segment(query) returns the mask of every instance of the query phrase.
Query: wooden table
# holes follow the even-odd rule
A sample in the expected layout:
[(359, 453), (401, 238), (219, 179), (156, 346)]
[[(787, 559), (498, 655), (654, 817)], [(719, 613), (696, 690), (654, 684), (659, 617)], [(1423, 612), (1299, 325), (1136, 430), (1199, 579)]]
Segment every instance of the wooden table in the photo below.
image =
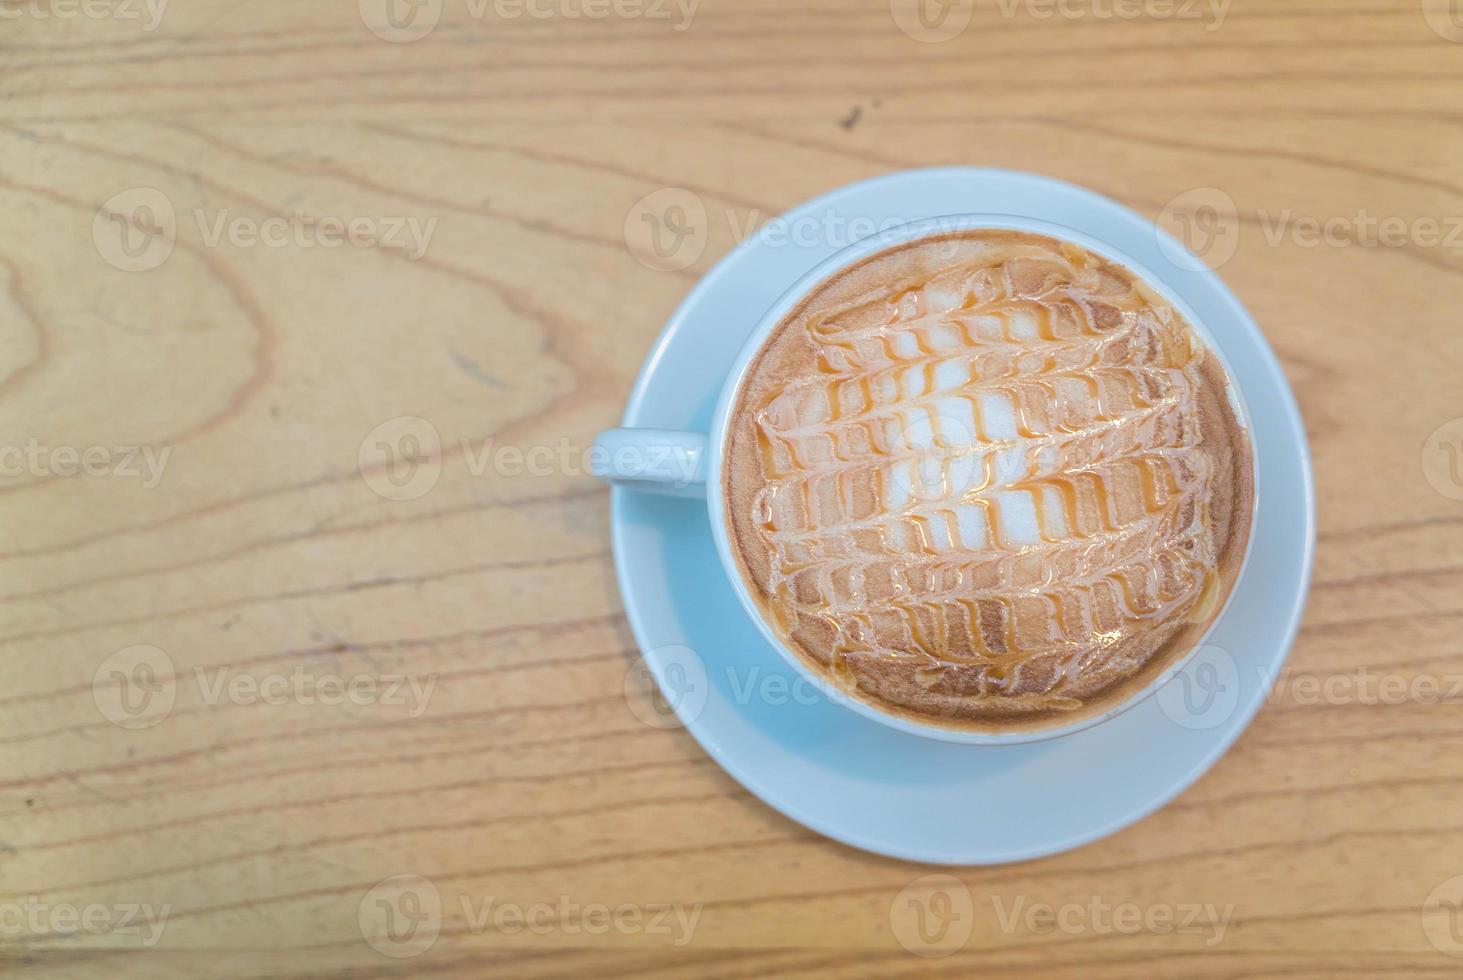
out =
[[(906, 2), (703, 2), (691, 17), (660, 0), (425, 0), (386, 19), (385, 2), (0, 0), (0, 521), (8, 682), (0, 718), (0, 945), (35, 976), (414, 976), (1018, 974), (1069, 976), (1457, 976), (1463, 931), (1446, 907), (1463, 889), (1463, 697), (1445, 695), (1463, 673), (1463, 484), (1447, 464), (1462, 443), (1463, 47), (1444, 1), (1237, 2), (1220, 16), (1185, 1), (993, 2), (916, 12)], [(1109, 839), (1045, 861), (953, 872), (974, 905), (955, 958), (911, 932), (907, 899), (938, 915), (932, 869), (871, 856), (825, 840), (764, 806), (712, 763), (685, 732), (644, 724), (623, 691), (635, 653), (612, 574), (605, 489), (538, 447), (581, 447), (618, 418), (639, 364), (670, 311), (745, 229), (829, 188), (895, 169), (946, 163), (1021, 168), (1081, 183), (1156, 218), (1234, 233), (1222, 273), (1264, 327), (1294, 386), (1312, 437), (1321, 526), (1315, 587), (1290, 669), (1333, 688), (1278, 691), (1234, 749), (1175, 804)], [(636, 229), (671, 187), (705, 205), (668, 261), (647, 258)], [(1201, 903), (1235, 907), (1226, 932), (1162, 930), (1161, 917)], [(1367, 704), (1366, 676), (1397, 678), (1402, 698)], [(1149, 924), (1124, 929), (1094, 906), (1132, 903)], [(1019, 899), (1066, 919), (1004, 919)], [(698, 915), (689, 937), (660, 908)]]

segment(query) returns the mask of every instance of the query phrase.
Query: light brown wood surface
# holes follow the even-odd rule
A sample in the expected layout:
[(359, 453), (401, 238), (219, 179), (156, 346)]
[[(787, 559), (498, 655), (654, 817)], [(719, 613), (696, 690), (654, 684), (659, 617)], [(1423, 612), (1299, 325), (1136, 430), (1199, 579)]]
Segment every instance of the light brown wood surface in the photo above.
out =
[[(1463, 216), (1463, 50), (1408, 0), (1237, 0), (1221, 22), (1166, 17), (1161, 3), (1132, 20), (1098, 16), (1113, 4), (978, 6), (962, 34), (933, 44), (899, 30), (887, 2), (703, 2), (688, 23), (674, 5), (574, 19), (583, 2), (555, 0), (540, 19), (444, 0), (437, 28), (410, 44), (374, 35), (356, 2), (173, 0), (151, 31), (147, 6), (0, 1), (0, 439), (11, 465), (0, 484), (0, 605), (7, 684), (0, 694), (0, 963), (38, 977), (763, 975), (1456, 976), (1463, 968), (1423, 906), (1463, 865), (1463, 701), (1272, 698), (1232, 751), (1173, 805), (1109, 839), (1045, 861), (952, 871), (975, 900), (969, 940), (954, 958), (918, 958), (901, 945), (896, 896), (932, 869), (871, 856), (823, 839), (759, 803), (707, 758), (687, 733), (644, 725), (623, 693), (635, 652), (613, 578), (606, 491), (581, 472), (505, 476), (460, 448), (583, 445), (618, 418), (642, 358), (670, 313), (744, 226), (844, 183), (902, 168), (950, 163), (1027, 169), (1081, 183), (1155, 218), (1182, 192), (1216, 188), (1236, 202), (1238, 250), (1220, 271), (1263, 326), (1294, 387), (1312, 438), (1321, 527), (1314, 589), (1291, 669), (1321, 678), (1382, 674), (1446, 680), (1463, 674), (1463, 508), (1424, 474), (1428, 434), (1463, 413), (1463, 248), (1411, 234), (1397, 248), (1268, 238), (1276, 215), (1452, 220)], [(1002, 928), (995, 902), (1235, 906), (1225, 935)], [(705, 249), (688, 269), (660, 273), (635, 259), (624, 230), (637, 201), (662, 188), (687, 188), (708, 208)], [(391, 958), (367, 942), (376, 883), (402, 873), (427, 876), (444, 903), (441, 936), (420, 956)], [(440, 477), (427, 493), (401, 501), (372, 446), (403, 443), (402, 416), (425, 418), (441, 437)], [(590, 904), (700, 907), (691, 942), (648, 928), (577, 929)], [(251, 243), (247, 228), (294, 215), (367, 222), (347, 245)], [(475, 927), (463, 907), (566, 902), (542, 933)], [(365, 684), (411, 674), (431, 693), (318, 704), (312, 686), (333, 677)], [(137, 720), (119, 712), (117, 669), (135, 683), (151, 663), (155, 700)], [(175, 248), (155, 269), (164, 217), (137, 207), (160, 195), (174, 210)], [(128, 445), (169, 452), (159, 481), (124, 464)], [(160, 937), (125, 926), (123, 908), (170, 908)], [(394, 220), (432, 229), (419, 257)], [(67, 476), (67, 453), (90, 450), (94, 473)], [(66, 927), (91, 905), (110, 932)]]

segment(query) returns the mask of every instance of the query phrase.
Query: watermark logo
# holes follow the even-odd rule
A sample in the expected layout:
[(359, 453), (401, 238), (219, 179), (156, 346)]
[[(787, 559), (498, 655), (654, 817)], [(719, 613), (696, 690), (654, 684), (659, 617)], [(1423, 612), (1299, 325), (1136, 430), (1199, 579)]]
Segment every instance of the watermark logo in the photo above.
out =
[(1210, 730), (1223, 724), (1231, 718), (1239, 703), (1240, 681), (1238, 665), (1232, 655), (1218, 645), (1206, 644), (1201, 646), (1184, 668), (1157, 692), (1156, 698), (1163, 713), (1174, 723), (1191, 730)]
[(177, 685), (173, 661), (164, 651), (152, 645), (135, 645), (117, 651), (106, 658), (94, 673), (92, 687), (94, 701), (100, 713), (107, 721), (124, 729), (139, 730), (156, 726), (170, 714), (177, 694)]
[(48, 903), (31, 894), (24, 902), (0, 902), (0, 936), (30, 940), (69, 940), (88, 935), (135, 939), (140, 946), (150, 948), (159, 943), (173, 907), (170, 903), (157, 907), (149, 903), (89, 904), (81, 907), (70, 903)]
[(1172, 266), (1188, 271), (1219, 268), (1235, 255), (1245, 226), (1256, 226), (1266, 247), (1277, 248), (1286, 245), (1303, 249), (1327, 248), (1398, 249), (1463, 248), (1463, 215), (1445, 216), (1377, 215), (1363, 208), (1351, 213), (1320, 215), (1299, 212), (1292, 208), (1258, 208), (1242, 217), (1232, 198), (1219, 188), (1205, 187), (1189, 189), (1168, 202), (1158, 219), (1158, 243)]
[(101, 446), (47, 445), (32, 437), (22, 446), (14, 445), (0, 446), (0, 477), (15, 478), (24, 476), (69, 478), (83, 475), (95, 478), (105, 477), (138, 480), (143, 489), (152, 489), (159, 486), (173, 447), (138, 446)]
[[(677, 34), (690, 28), (701, 0), (462, 0), (465, 16), (476, 21), (562, 20), (569, 21), (626, 20), (669, 21)], [(358, 0), (361, 20), (376, 37), (392, 43), (410, 43), (426, 37), (438, 27), (443, 15), (443, 0)]]
[(359, 11), (363, 22), (374, 35), (383, 40), (393, 43), (410, 43), (424, 38), (434, 30), (440, 21), (443, 7), (442, 0), (359, 0)]
[[(1347, 671), (1318, 674), (1272, 665), (1254, 666), (1253, 690), (1261, 692), (1265, 705), (1289, 704), (1298, 707), (1463, 704), (1463, 672), (1405, 674), (1360, 667)], [(634, 662), (625, 675), (623, 687), (627, 705), (642, 722), (656, 728), (676, 728), (696, 721), (708, 704), (712, 674), (693, 649), (667, 645)], [(854, 682), (841, 682), (792, 670), (765, 670), (759, 665), (726, 664), (720, 668), (715, 685), (728, 705), (757, 705), (797, 711), (826, 704), (882, 703), (903, 692), (885, 692), (879, 678), (861, 677)], [(1166, 719), (1188, 730), (1207, 731), (1223, 725), (1235, 717), (1245, 685), (1239, 662), (1226, 649), (1207, 642), (1153, 697)], [(661, 683), (657, 683), (651, 664), (659, 664)], [(962, 692), (958, 684), (950, 688), (952, 695)]]
[[(1260, 666), (1255, 668), (1255, 682), (1267, 705), (1287, 704), (1299, 707), (1329, 706), (1432, 705), (1463, 703), (1463, 672), (1406, 674), (1392, 671), (1379, 671), (1363, 666), (1340, 672), (1318, 673)], [(1221, 648), (1208, 643), (1197, 652), (1193, 660), (1155, 695), (1162, 712), (1173, 722), (1187, 729), (1208, 730), (1228, 722), (1238, 707), (1241, 676), (1235, 659)]]
[(591, 21), (612, 19), (670, 22), (675, 33), (685, 32), (691, 25), (702, 0), (464, 0), (469, 16), (477, 20), (492, 18), (509, 22), (522, 19), (541, 20)]
[(1421, 921), (1424, 932), (1431, 944), (1440, 951), (1456, 958), (1463, 958), (1463, 874), (1444, 881), (1430, 893), (1421, 910)]
[(157, 646), (139, 645), (115, 652), (103, 661), (93, 676), (93, 696), (101, 716), (119, 727), (134, 730), (153, 727), (170, 716), (181, 688), (188, 682), (195, 686), (201, 702), (212, 707), (224, 703), (242, 706), (261, 704), (276, 706), (374, 707), (401, 708), (411, 719), (425, 714), (438, 680), (436, 675), (385, 674), (381, 675), (320, 673), (298, 665), (287, 671), (274, 671), (260, 675), (239, 672), (227, 666), (212, 668), (196, 667), (188, 674), (179, 674), (171, 658)]
[[(440, 219), (401, 215), (316, 216), (299, 209), (265, 218), (234, 214), (225, 209), (212, 213), (196, 207), (191, 213), (202, 247), (214, 250), (226, 243), (238, 249), (266, 248), (283, 249), (387, 248), (399, 251), (410, 261), (419, 261), (427, 252)], [(147, 272), (162, 266), (174, 252), (179, 232), (179, 216), (169, 196), (154, 188), (142, 187), (123, 191), (109, 199), (93, 217), (93, 242), (103, 259), (123, 272)]]
[(471, 934), (482, 935), (490, 931), (502, 935), (578, 935), (637, 934), (662, 937), (673, 947), (683, 948), (691, 942), (703, 908), (702, 904), (662, 903), (621, 903), (613, 905), (598, 902), (582, 903), (560, 894), (553, 902), (541, 901), (528, 903), (504, 902), (489, 894), (475, 901), (468, 896), (461, 896), (462, 913)]
[[(606, 935), (611, 933), (661, 937), (678, 949), (691, 943), (702, 912), (702, 904), (664, 903), (621, 903), (579, 902), (564, 894), (552, 900), (523, 903), (502, 900), (493, 895), (475, 896), (459, 895), (456, 909), (470, 935)], [(358, 908), (358, 926), (368, 944), (382, 954), (397, 960), (419, 956), (431, 948), (442, 931), (447, 906), (434, 882), (422, 875), (402, 874), (380, 881), (365, 894)]]
[(150, 33), (161, 25), (169, 0), (6, 0), (0, 3), (0, 20), (16, 20), (24, 18), (43, 20), (110, 20), (139, 23), (142, 31)]
[(892, 934), (905, 950), (925, 958), (937, 958), (949, 956), (964, 947), (971, 937), (975, 924), (974, 905), (969, 889), (958, 878), (943, 874), (933, 874), (916, 879), (900, 891), (891, 904), (889, 914)]
[(758, 247), (776, 249), (835, 250), (868, 240), (892, 245), (908, 236), (910, 226), (917, 223), (925, 234), (936, 234), (957, 224), (953, 221), (920, 215), (860, 214), (829, 207), (816, 212), (769, 217), (759, 209), (740, 210), (729, 208), (711, 215), (700, 196), (683, 188), (663, 188), (639, 200), (628, 212), (624, 227), (625, 243), (638, 262), (657, 271), (677, 271), (693, 264), (704, 254), (711, 228), (725, 228), (737, 248), (754, 242)]
[(102, 205), (93, 217), (92, 238), (99, 255), (113, 267), (126, 272), (144, 272), (158, 268), (170, 257), (175, 247), (177, 234), (176, 212), (170, 199), (158, 189), (147, 187), (138, 187), (119, 192)]
[(1421, 10), (1428, 25), (1440, 38), (1456, 43), (1463, 43), (1463, 0), (1420, 0)]
[(1445, 422), (1432, 432), (1424, 443), (1421, 452), (1421, 463), (1424, 475), (1430, 486), (1443, 497), (1452, 500), (1463, 500), (1463, 416)]
[(1287, 242), (1299, 248), (1403, 248), (1411, 246), (1427, 249), (1441, 247), (1454, 248), (1463, 247), (1463, 217), (1423, 217), (1377, 216), (1362, 208), (1353, 214), (1322, 216), (1296, 213), (1293, 209), (1286, 208), (1275, 211), (1260, 209), (1256, 211), (1256, 219), (1267, 245), (1273, 248)]
[(438, 431), (428, 420), (415, 416), (401, 416), (383, 423), (366, 436), (358, 450), (358, 471), (368, 487), (384, 499), (402, 502), (419, 499), (435, 488), (442, 471), (442, 442)]
[(1142, 933), (1157, 935), (1201, 936), (1205, 947), (1215, 947), (1222, 942), (1237, 907), (1232, 903), (1221, 906), (1212, 903), (1157, 903), (1146, 906), (1131, 902), (1111, 902), (1097, 894), (1087, 901), (1056, 904), (1029, 901), (1023, 894), (1009, 902), (995, 894), (992, 899), (998, 927), (1003, 934), (1064, 935), (1136, 935)]
[(641, 198), (632, 206), (624, 222), (624, 239), (633, 257), (644, 266), (656, 271), (680, 271), (692, 265), (703, 255), (708, 242), (709, 224), (706, 207), (700, 196), (687, 189), (675, 187), (657, 190)]
[(422, 219), (416, 216), (313, 216), (297, 208), (288, 215), (259, 219), (222, 210), (211, 215), (201, 209), (195, 209), (193, 214), (203, 246), (216, 249), (226, 240), (234, 248), (251, 249), (256, 247), (309, 249), (366, 248), (382, 247), (399, 251), (410, 261), (418, 261), (425, 256), (439, 221), (436, 217)]
[[(488, 438), (477, 440), (461, 438), (454, 444), (470, 477), (532, 478), (606, 476), (614, 474), (638, 478), (662, 478), (670, 485), (682, 489), (699, 481), (704, 458), (701, 453), (674, 442), (653, 442), (643, 445), (581, 445), (564, 436), (554, 443), (517, 443)], [(444, 448), (438, 430), (427, 420), (414, 416), (402, 416), (381, 424), (365, 437), (358, 451), (358, 469), (365, 484), (383, 498), (401, 501), (418, 499), (434, 489), (442, 473)]]
[(1232, 197), (1220, 189), (1209, 187), (1189, 189), (1174, 197), (1165, 205), (1156, 223), (1158, 230), (1157, 239), (1160, 249), (1171, 264), (1186, 271), (1217, 270), (1233, 257), (1239, 246), (1239, 225), (1238, 210)]
[(461, 440), (460, 446), (470, 474), (479, 478), (490, 472), (503, 477), (545, 477), (554, 475), (607, 477), (612, 475), (637, 479), (663, 479), (676, 488), (685, 488), (696, 482), (703, 462), (703, 453), (676, 440), (663, 441), (653, 439), (643, 445), (634, 444), (577, 446), (562, 436), (557, 444), (538, 443), (530, 445), (500, 443), (490, 437), (474, 445), (470, 440)]
[(1001, 16), (1009, 20), (1022, 14), (1033, 19), (1047, 21), (1051, 20), (1113, 22), (1144, 20), (1194, 22), (1202, 23), (1206, 33), (1222, 28), (1233, 0), (996, 0)]
[(890, 0), (890, 9), (894, 22), (905, 35), (920, 43), (936, 43), (952, 39), (963, 33), (971, 25), (975, 7), (974, 0)]
[[(695, 651), (686, 646), (671, 645), (658, 648), (635, 660), (626, 673), (622, 687), (624, 699), (632, 714), (647, 726), (663, 730), (680, 728), (697, 720), (707, 704), (710, 690), (709, 678), (703, 662)], [(652, 659), (660, 665), (665, 685), (658, 683), (649, 663)]]
[[(1060, 21), (1129, 22), (1138, 20), (1198, 22), (1208, 33), (1221, 29), (1233, 0), (996, 0), (995, 11), (1002, 20), (1011, 21), (1021, 17), (1041, 22)], [(974, 0), (890, 0), (890, 10), (896, 24), (905, 35), (924, 43), (938, 43), (958, 37), (970, 27), (974, 14)]]
[[(1023, 894), (1009, 899), (1000, 895), (990, 895), (995, 927), (1004, 935), (1135, 935), (1140, 933), (1201, 937), (1206, 948), (1220, 945), (1236, 912), (1236, 905), (1192, 902), (1143, 904), (1111, 901), (1098, 894), (1083, 902), (1053, 903), (1034, 900)], [(969, 890), (957, 877), (937, 873), (917, 879), (902, 890), (890, 906), (890, 921), (894, 936), (905, 949), (920, 956), (931, 958), (949, 956), (968, 944), (975, 926), (976, 908)]]
[[(625, 698), (633, 713), (647, 724), (657, 728), (674, 728), (693, 723), (705, 709), (711, 688), (709, 672), (695, 652), (686, 647), (670, 646), (658, 649), (632, 665), (625, 678)], [(866, 676), (845, 682), (789, 668), (765, 670), (759, 665), (726, 664), (721, 668), (725, 683), (717, 685), (727, 703), (742, 707), (753, 705), (798, 711), (824, 704), (846, 707), (857, 703), (890, 701), (879, 678)], [(663, 684), (658, 684), (647, 663), (663, 659)]]
[(440, 933), (443, 920), (441, 897), (435, 885), (427, 878), (413, 874), (402, 874), (385, 879), (371, 888), (362, 899), (358, 909), (358, 923), (362, 935), (370, 946), (382, 955), (397, 959), (419, 956), (433, 946)]
[(1396, 672), (1374, 671), (1365, 666), (1354, 670), (1324, 675), (1291, 672), (1288, 668), (1277, 675), (1267, 694), (1267, 703), (1288, 702), (1301, 707), (1321, 705), (1331, 706), (1430, 705), (1463, 703), (1463, 673), (1424, 673), (1408, 675)]
[(258, 704), (339, 707), (400, 707), (411, 718), (421, 717), (426, 711), (438, 680), (437, 675), (393, 674), (374, 675), (366, 674), (345, 675), (312, 672), (298, 665), (288, 672), (272, 672), (259, 676), (236, 672), (226, 667), (210, 669), (198, 667), (191, 673), (203, 703), (210, 705), (225, 703), (242, 706)]

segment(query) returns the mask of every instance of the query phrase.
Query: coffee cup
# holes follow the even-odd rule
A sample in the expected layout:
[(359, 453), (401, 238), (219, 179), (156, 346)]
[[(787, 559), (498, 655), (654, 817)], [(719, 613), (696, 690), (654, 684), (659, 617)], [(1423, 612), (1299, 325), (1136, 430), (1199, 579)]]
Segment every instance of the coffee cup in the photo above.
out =
[[(727, 516), (725, 471), (730, 435), (740, 392), (770, 337), (807, 296), (833, 278), (882, 252), (935, 236), (981, 231), (1028, 233), (1072, 244), (1127, 270), (1187, 320), (1188, 325), (1223, 365), (1223, 352), (1197, 316), (1162, 278), (1112, 247), (1078, 231), (1050, 222), (1002, 214), (959, 214), (900, 225), (854, 243), (811, 270), (783, 294), (758, 320), (724, 380), (707, 433), (641, 428), (607, 430), (598, 437), (592, 459), (595, 474), (626, 490), (684, 497), (704, 497), (713, 539), (730, 587), (767, 641), (806, 681), (827, 687), (831, 679), (801, 654), (771, 620), (744, 574)], [(1092, 710), (1076, 712), (1074, 718), (1043, 718), (1039, 723), (964, 727), (892, 710), (855, 690), (835, 700), (864, 717), (902, 732), (943, 741), (985, 745), (1010, 745), (1056, 738), (1098, 725), (1146, 699), (1182, 670), (1212, 630), (1234, 589), (1230, 587), (1204, 630), (1162, 663), (1163, 667)], [(1257, 492), (1252, 460), (1249, 464), (1250, 491), (1240, 554), (1230, 585), (1237, 580), (1248, 557)], [(1227, 400), (1240, 431), (1249, 432), (1249, 418), (1232, 372), (1225, 366)]]

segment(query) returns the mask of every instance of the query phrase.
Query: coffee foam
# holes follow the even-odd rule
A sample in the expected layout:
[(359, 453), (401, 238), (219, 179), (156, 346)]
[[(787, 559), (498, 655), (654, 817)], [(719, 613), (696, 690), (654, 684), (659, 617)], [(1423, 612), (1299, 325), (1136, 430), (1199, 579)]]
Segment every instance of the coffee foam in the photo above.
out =
[(806, 660), (863, 697), (896, 712), (977, 729), (1064, 720), (1114, 698), (1183, 651), (1218, 609), (1243, 551), (1252, 497), (1247, 443), (1229, 404), (1223, 369), (1178, 312), (1124, 269), (1072, 244), (1020, 232), (978, 231), (930, 238), (884, 252), (823, 283), (780, 323), (752, 366), (736, 406), (726, 471), (727, 516), (742, 568), (767, 617)]

